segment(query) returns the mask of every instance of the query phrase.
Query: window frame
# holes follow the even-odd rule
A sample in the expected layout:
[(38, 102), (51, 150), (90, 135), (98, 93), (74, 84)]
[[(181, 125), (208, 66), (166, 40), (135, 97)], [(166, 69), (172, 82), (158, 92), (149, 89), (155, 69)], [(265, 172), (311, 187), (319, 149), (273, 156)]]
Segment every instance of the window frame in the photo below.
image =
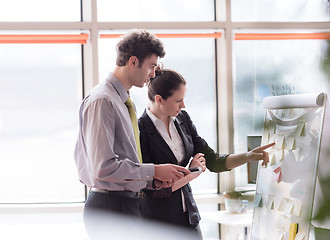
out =
[[(330, 26), (329, 22), (233, 22), (231, 19), (231, 0), (214, 0), (215, 12), (215, 17), (214, 21), (204, 22), (98, 22), (97, 17), (97, 0), (81, 0), (81, 22), (0, 22), (0, 33), (10, 34), (13, 31), (35, 32), (57, 31), (78, 31), (83, 34), (87, 33), (89, 37), (86, 44), (82, 45), (83, 79), (83, 96), (94, 86), (98, 83), (99, 79), (98, 64), (98, 40), (100, 37), (100, 31), (111, 29), (123, 31), (134, 28), (139, 28), (169, 30), (177, 30), (181, 31), (186, 30), (197, 31), (210, 30), (223, 33), (223, 37), (216, 39), (216, 74), (217, 100), (218, 144), (217, 151), (230, 153), (234, 152), (233, 96), (233, 42), (235, 39), (235, 31), (240, 30), (245, 30), (252, 33), (256, 31), (285, 31), (290, 32), (303, 31), (330, 31)], [(219, 193), (235, 188), (235, 170), (228, 172), (219, 174), (218, 185)]]

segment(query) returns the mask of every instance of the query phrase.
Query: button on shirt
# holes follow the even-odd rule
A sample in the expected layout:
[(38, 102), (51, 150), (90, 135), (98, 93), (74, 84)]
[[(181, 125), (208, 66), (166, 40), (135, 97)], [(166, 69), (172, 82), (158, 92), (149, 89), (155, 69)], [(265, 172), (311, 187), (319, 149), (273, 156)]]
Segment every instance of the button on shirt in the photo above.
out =
[[(185, 155), (185, 150), (183, 142), (175, 126), (173, 118), (170, 118), (169, 129), (170, 135), (168, 134), (167, 129), (164, 123), (164, 122), (159, 119), (148, 109), (146, 111), (149, 117), (155, 126), (157, 130), (162, 137), (165, 141), (172, 151), (178, 162), (179, 163), (184, 159)], [(183, 208), (184, 213), (187, 209), (185, 204), (184, 197), (182, 190), (181, 191), (182, 200)]]
[(128, 110), (125, 103), (128, 98), (128, 94), (126, 90), (116, 77), (111, 73), (107, 79), (94, 87), (89, 95), (82, 102), (79, 113), (79, 122), (80, 126), (78, 138), (75, 149), (74, 154), (80, 181), (90, 187), (94, 187), (107, 190), (120, 191), (127, 190), (137, 192), (146, 186), (146, 181), (152, 180), (154, 175), (155, 169), (153, 164), (140, 164), (137, 153), (134, 133)]

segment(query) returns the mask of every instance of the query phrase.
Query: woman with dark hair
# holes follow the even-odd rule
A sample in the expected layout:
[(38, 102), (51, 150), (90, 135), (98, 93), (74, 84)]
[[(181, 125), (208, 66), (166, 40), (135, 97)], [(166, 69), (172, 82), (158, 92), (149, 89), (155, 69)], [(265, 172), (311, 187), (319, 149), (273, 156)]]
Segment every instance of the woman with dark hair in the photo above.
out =
[[(196, 129), (187, 112), (181, 109), (185, 107), (184, 100), (186, 89), (186, 81), (180, 74), (172, 70), (166, 69), (162, 69), (157, 67), (155, 78), (150, 79), (148, 86), (148, 96), (151, 102), (150, 104), (139, 120), (141, 147), (143, 162), (158, 164), (169, 163), (192, 167), (199, 167), (204, 171), (206, 167), (213, 172), (217, 172), (228, 171), (247, 162), (263, 160), (263, 166), (269, 162), (268, 154), (264, 150), (274, 144), (269, 144), (255, 149), (249, 152), (240, 154), (219, 154), (214, 152), (208, 145), (204, 139), (199, 136)], [(195, 231), (202, 238), (199, 226), (200, 217), (196, 203), (195, 203), (189, 182), (177, 190), (170, 187), (165, 188), (174, 184), (171, 182), (162, 182), (163, 188), (146, 191), (142, 202), (142, 215), (147, 218), (181, 226), (187, 227)], [(160, 182), (156, 181), (155, 186), (161, 186)], [(159, 190), (162, 194), (158, 194)]]

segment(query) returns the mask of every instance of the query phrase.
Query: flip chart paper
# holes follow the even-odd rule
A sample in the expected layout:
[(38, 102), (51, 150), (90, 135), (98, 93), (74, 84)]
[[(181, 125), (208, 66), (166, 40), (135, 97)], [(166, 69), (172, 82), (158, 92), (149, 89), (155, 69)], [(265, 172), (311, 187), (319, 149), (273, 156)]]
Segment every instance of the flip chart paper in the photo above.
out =
[(269, 161), (271, 166), (275, 165), (276, 163), (275, 157), (275, 153), (276, 152), (272, 151), (268, 153), (269, 155)]
[[(268, 143), (275, 142), (275, 145), (271, 148), (267, 149), (269, 156), (269, 163), (267, 167), (258, 167), (258, 174), (256, 192), (262, 195), (255, 203), (254, 211), (260, 212), (258, 222), (253, 221), (251, 231), (251, 239), (259, 239), (276, 240), (283, 236), (284, 240), (289, 240), (290, 230), (291, 223), (298, 223), (298, 232), (295, 239), (302, 240), (309, 240), (310, 234), (311, 223), (304, 220), (311, 216), (311, 211), (314, 206), (315, 196), (315, 184), (317, 176), (320, 172), (328, 172), (324, 167), (320, 167), (319, 160), (325, 159), (326, 154), (322, 154), (326, 143), (330, 142), (327, 137), (327, 142), (324, 141), (324, 136), (329, 136), (330, 124), (330, 109), (328, 97), (323, 94), (325, 99), (324, 103), (318, 104), (318, 95), (311, 98), (307, 102), (305, 97), (299, 96), (283, 96), (269, 97), (268, 103), (264, 99), (265, 109), (264, 129), (267, 135), (262, 134), (266, 141), (268, 137)], [(317, 100), (317, 104), (310, 102), (313, 101)], [(272, 195), (274, 195), (274, 202)]]
[(286, 198), (282, 198), (282, 199), (280, 203), (279, 209), (278, 210), (282, 212), (284, 212), (286, 208), (287, 203), (287, 199)]
[(275, 154), (275, 158), (276, 162), (278, 162), (282, 160), (283, 158), (283, 153), (284, 153), (283, 149), (276, 149)]
[(268, 195), (268, 199), (267, 208), (270, 209), (274, 209), (274, 198), (275, 196), (271, 194)]
[(280, 215), (278, 219), (277, 226), (278, 229), (280, 230), (284, 230), (285, 232), (289, 232), (290, 224), (290, 219), (283, 215)]
[(254, 205), (255, 207), (259, 207), (259, 208), (263, 207), (262, 199), (262, 195), (260, 193), (256, 193), (255, 198)]
[(303, 240), (305, 238), (305, 234), (304, 230), (298, 228), (298, 232), (295, 237), (295, 240)]
[(294, 201), (293, 210), (293, 214), (297, 216), (300, 216), (302, 204), (302, 201), (298, 199), (295, 199)]
[(285, 140), (285, 149), (288, 150), (293, 150), (294, 148), (295, 140), (295, 136), (293, 135), (288, 136)]
[(278, 149), (283, 149), (284, 145), (284, 135), (278, 135), (277, 140), (276, 138), (275, 148)]
[(280, 240), (284, 240), (284, 232), (280, 231), (279, 230), (277, 239)]
[(297, 126), (295, 133), (295, 136), (301, 136), (304, 128), (305, 126), (305, 122), (304, 121), (300, 121)]
[(290, 219), (286, 217), (284, 219), (285, 223), (284, 221), (284, 231), (288, 233), (289, 233), (290, 227)]
[[(268, 143), (272, 143), (275, 142), (275, 134), (271, 134), (269, 135), (269, 139)], [(274, 147), (275, 146), (271, 147), (274, 148)]]
[(260, 214), (260, 208), (255, 208), (254, 210), (253, 221), (255, 222), (259, 222)]
[(271, 123), (269, 127), (269, 134), (274, 134), (276, 129), (276, 125), (273, 123)]
[(285, 213), (286, 215), (290, 215), (292, 213), (293, 209), (294, 201), (290, 199), (288, 199), (287, 202), (285, 209)]
[(261, 145), (265, 145), (268, 144), (269, 138), (268, 128), (267, 130), (265, 129), (264, 129), (262, 138), (262, 142)]
[(276, 109), (297, 108), (302, 108), (317, 107), (322, 106), (324, 98), (324, 93), (319, 93), (321, 94), (306, 94), (292, 95), (276, 96), (266, 97), (263, 101), (263, 107), (267, 109)]
[(277, 229), (282, 230), (284, 229), (284, 216), (282, 215), (280, 215), (277, 221), (277, 227), (276, 225)]

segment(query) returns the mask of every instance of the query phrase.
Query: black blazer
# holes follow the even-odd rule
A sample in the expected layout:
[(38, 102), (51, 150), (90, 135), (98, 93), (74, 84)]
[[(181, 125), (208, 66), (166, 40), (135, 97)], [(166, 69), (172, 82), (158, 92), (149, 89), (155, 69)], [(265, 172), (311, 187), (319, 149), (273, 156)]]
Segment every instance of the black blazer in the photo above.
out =
[[(198, 135), (196, 129), (187, 112), (181, 111), (174, 122), (180, 136), (183, 142), (186, 154), (184, 159), (179, 165), (186, 166), (191, 158), (197, 153), (203, 153), (206, 160), (206, 165), (209, 170), (215, 172), (227, 171), (228, 170), (225, 166), (225, 160), (228, 154), (217, 154), (209, 147), (205, 140)], [(141, 148), (143, 161), (144, 163), (165, 164), (163, 163), (179, 164), (173, 153), (165, 141), (158, 132), (153, 123), (145, 111), (139, 119), (139, 124)], [(186, 220), (178, 218), (178, 213), (182, 212), (183, 207), (182, 204), (181, 191), (177, 190), (171, 194), (168, 198), (154, 199), (149, 194), (145, 194), (142, 203), (142, 212), (143, 216), (152, 219), (175, 224), (184, 225)], [(189, 217), (189, 223), (192, 225), (197, 225), (200, 220), (198, 209), (193, 197), (191, 188), (189, 183), (182, 188)]]

